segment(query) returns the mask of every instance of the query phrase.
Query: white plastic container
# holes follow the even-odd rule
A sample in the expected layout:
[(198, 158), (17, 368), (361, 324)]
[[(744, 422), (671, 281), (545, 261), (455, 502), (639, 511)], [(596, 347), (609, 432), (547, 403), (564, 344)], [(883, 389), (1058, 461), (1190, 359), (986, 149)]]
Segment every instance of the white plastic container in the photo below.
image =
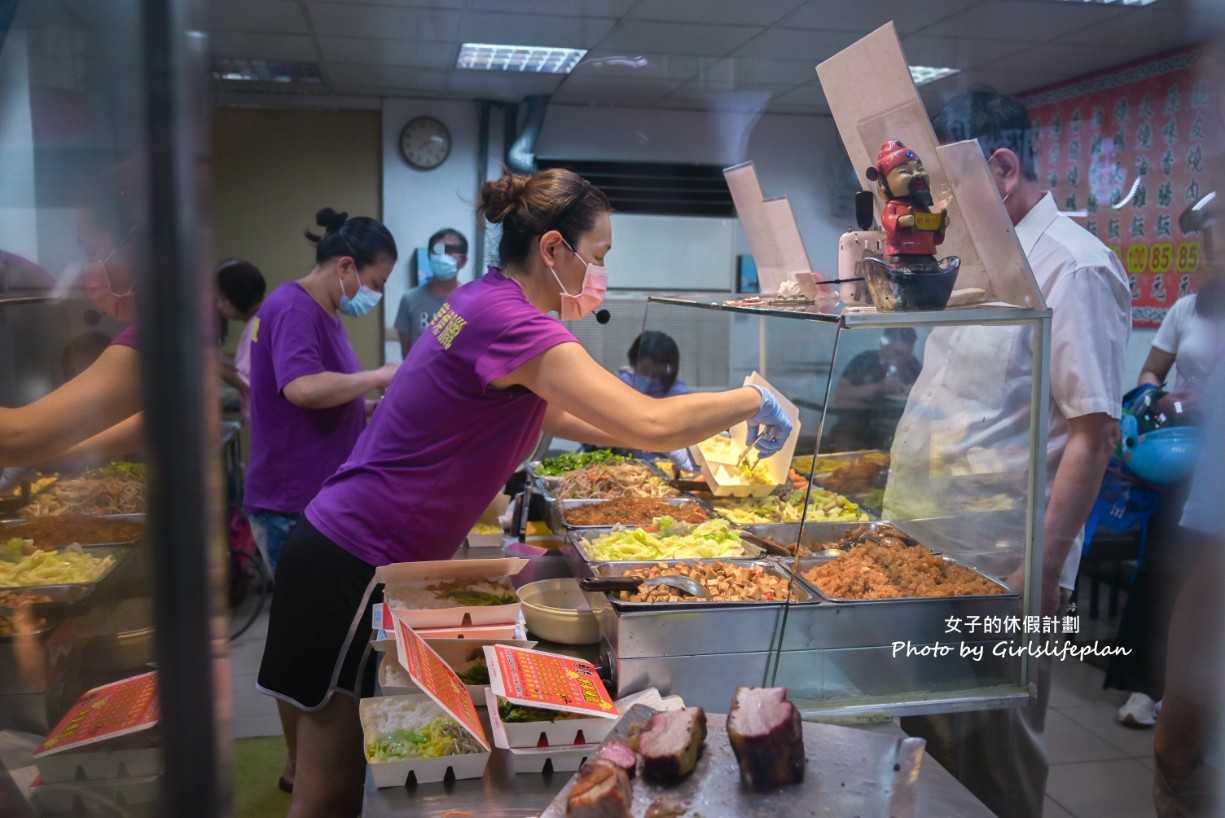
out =
[[(426, 759), (409, 759), (377, 762), (370, 759), (367, 752), (368, 767), (376, 787), (381, 788), (403, 786), (412, 773), (418, 784), (444, 781), (450, 770), (456, 779), (478, 778), (482, 776), (492, 753), (487, 749), (481, 752)], [(372, 724), (374, 712), (388, 703), (411, 705), (421, 720), (400, 726), (411, 727), (425, 723), (446, 712), (426, 694), (362, 699), (358, 707), (364, 734), (363, 748), (367, 747), (372, 736), (373, 729)]]

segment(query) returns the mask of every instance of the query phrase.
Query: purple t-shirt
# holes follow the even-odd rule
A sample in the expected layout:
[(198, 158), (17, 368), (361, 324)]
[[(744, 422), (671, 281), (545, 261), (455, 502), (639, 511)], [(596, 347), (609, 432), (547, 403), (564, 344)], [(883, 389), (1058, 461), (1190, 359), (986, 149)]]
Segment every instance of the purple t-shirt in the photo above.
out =
[(331, 315), (294, 281), (280, 285), (263, 303), (252, 325), (250, 402), (251, 452), (245, 487), (244, 507), (249, 511), (302, 512), (323, 483), (349, 455), (365, 423), (364, 397), (327, 409), (308, 409), (294, 405), (283, 394), (284, 387), (296, 378), (323, 372), (356, 373), (363, 369), (338, 318)]
[(124, 346), (139, 349), (139, 345), (138, 340), (139, 336), (138, 323), (131, 323), (122, 330), (119, 333), (110, 343), (111, 346)]
[(326, 483), (305, 514), (322, 534), (370, 565), (450, 558), (504, 483), (537, 443), (548, 404), (524, 387), (498, 391), (489, 384), (560, 343), (575, 342), (574, 336), (555, 318), (533, 307), (517, 284), (492, 267), (486, 276), (458, 288), (438, 311), (398, 372), (347, 462)]

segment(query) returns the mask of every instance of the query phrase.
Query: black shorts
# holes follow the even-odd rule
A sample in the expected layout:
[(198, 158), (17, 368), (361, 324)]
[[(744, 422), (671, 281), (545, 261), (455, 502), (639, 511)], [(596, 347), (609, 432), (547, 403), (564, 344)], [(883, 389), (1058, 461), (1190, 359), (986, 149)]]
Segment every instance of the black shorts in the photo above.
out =
[(306, 710), (318, 710), (327, 703), (334, 690), (358, 697), (373, 696), (376, 667), (371, 646), (371, 611), (382, 595), (374, 580), (375, 568), (339, 547), (303, 518), (290, 534), (277, 567), (267, 637), (257, 682), (258, 689)]

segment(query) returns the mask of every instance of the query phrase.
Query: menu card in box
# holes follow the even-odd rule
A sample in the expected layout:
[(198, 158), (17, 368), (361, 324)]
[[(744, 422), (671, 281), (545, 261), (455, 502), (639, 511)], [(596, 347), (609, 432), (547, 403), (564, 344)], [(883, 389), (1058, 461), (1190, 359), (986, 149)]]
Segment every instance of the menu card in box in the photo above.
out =
[(619, 715), (612, 699), (591, 663), (568, 656), (502, 645), (484, 647), (493, 692), (513, 703), (576, 713), (599, 718), (616, 719)]
[(134, 677), (91, 689), (69, 710), (34, 753), (36, 759), (127, 735), (153, 727), (161, 717), (157, 693), (157, 672), (153, 671)]
[(490, 746), (469, 691), (453, 669), (419, 636), (403, 620), (396, 619), (395, 638), (398, 659), (416, 685), (458, 722), (488, 751)]

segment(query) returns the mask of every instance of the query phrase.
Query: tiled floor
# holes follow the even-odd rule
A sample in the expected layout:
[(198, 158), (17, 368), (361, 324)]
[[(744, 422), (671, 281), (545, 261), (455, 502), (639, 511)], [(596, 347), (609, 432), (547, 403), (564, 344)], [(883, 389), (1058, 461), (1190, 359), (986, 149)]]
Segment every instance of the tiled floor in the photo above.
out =
[[(1044, 818), (1156, 818), (1151, 797), (1153, 731), (1125, 729), (1115, 721), (1115, 711), (1126, 698), (1124, 691), (1102, 691), (1103, 671), (1077, 661), (1067, 661), (1054, 666), (1053, 691), (1047, 727), (1047, 744), (1051, 762)], [(248, 633), (232, 644), (231, 657), (233, 676), (234, 712), (232, 728), (235, 738), (281, 734), (273, 699), (255, 690), (255, 678), (263, 646), (265, 619), (259, 620)]]

